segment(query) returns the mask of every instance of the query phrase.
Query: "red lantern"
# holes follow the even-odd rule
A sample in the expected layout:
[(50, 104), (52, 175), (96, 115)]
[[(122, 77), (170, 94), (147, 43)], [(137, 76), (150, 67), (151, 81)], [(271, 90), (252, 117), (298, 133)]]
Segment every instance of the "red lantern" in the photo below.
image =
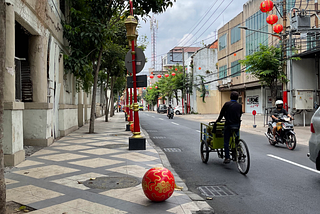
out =
[(150, 78), (153, 79), (155, 77), (152, 75), (150, 75)]
[(261, 12), (266, 13), (272, 10), (274, 5), (272, 1), (268, 0), (263, 1), (260, 5), (260, 8)]
[(271, 25), (275, 24), (278, 20), (278, 16), (274, 14), (270, 15), (266, 18), (267, 23)]
[(148, 88), (151, 89), (152, 89), (152, 87)]
[(144, 193), (148, 199), (149, 198), (152, 201), (159, 202), (164, 201), (170, 197), (173, 194), (174, 190), (175, 182), (173, 174), (167, 169), (162, 167), (154, 167), (156, 168), (152, 168), (146, 172), (142, 180), (142, 186)]
[(159, 86), (155, 86), (156, 90), (158, 87)]
[(161, 78), (161, 75), (159, 74), (156, 76), (159, 78)]
[(169, 77), (169, 74), (165, 74), (165, 77)]
[(176, 74), (174, 72), (170, 75), (175, 76)]
[(273, 29), (275, 33), (279, 33), (282, 32), (283, 28), (284, 27), (280, 24), (276, 24), (278, 25), (274, 25), (273, 28)]

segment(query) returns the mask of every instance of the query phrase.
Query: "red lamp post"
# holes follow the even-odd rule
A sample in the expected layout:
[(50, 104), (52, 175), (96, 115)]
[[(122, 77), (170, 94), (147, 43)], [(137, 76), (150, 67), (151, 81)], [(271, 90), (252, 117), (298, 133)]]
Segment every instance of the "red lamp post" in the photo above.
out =
[[(127, 31), (127, 37), (129, 41), (130, 42), (131, 42), (132, 63), (133, 81), (133, 94), (134, 98), (133, 109), (134, 113), (133, 122), (134, 125), (133, 130), (133, 136), (129, 138), (129, 150), (136, 150), (141, 149), (145, 150), (145, 139), (140, 135), (139, 112), (139, 106), (137, 102), (137, 95), (136, 66), (135, 45), (135, 40), (137, 36), (136, 29), (136, 27), (138, 23), (136, 19), (134, 18), (133, 13), (133, 5), (132, 0), (130, 0), (130, 7), (131, 15), (128, 16), (125, 22), (125, 24)], [(139, 138), (142, 139), (140, 143)]]

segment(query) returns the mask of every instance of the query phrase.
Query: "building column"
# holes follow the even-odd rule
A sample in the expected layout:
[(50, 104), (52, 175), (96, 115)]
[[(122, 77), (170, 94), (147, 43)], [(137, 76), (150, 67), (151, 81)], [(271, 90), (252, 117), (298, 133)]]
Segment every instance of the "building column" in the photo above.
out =
[(82, 90), (81, 89), (78, 93), (78, 126), (81, 127), (84, 125), (84, 104), (83, 100), (84, 94)]
[(4, 135), (3, 145), (4, 157), (4, 162), (5, 166), (14, 166), (24, 161), (25, 157), (25, 152), (23, 148), (23, 114), (24, 104), (20, 102), (15, 102), (15, 36), (15, 20), (14, 7), (10, 4), (6, 4), (6, 46), (7, 44), (6, 53), (6, 58), (5, 63), (6, 71), (4, 75), (4, 131), (3, 129)]
[(88, 95), (85, 91), (85, 93), (83, 93), (83, 97), (84, 111), (84, 122), (87, 123), (88, 123), (88, 105), (89, 107), (87, 96)]
[(40, 103), (47, 103), (47, 55), (48, 39), (44, 36), (31, 36), (29, 42), (29, 55), (30, 63), (31, 77), (33, 89), (33, 102)]
[(32, 85), (33, 89), (33, 102), (29, 102), (25, 103), (25, 108), (23, 116), (24, 128), (24, 145), (33, 146), (48, 146), (53, 143), (53, 132), (51, 124), (52, 122), (53, 107), (53, 103), (48, 103), (48, 88), (47, 59), (48, 41), (47, 37), (43, 36), (30, 36), (29, 41), (29, 59)]

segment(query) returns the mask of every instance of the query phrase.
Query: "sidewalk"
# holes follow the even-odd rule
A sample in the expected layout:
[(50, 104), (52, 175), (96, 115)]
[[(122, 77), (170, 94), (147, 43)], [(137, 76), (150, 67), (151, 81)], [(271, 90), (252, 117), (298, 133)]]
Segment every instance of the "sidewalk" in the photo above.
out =
[[(32, 155), (19, 165), (5, 172), (7, 191), (7, 201), (13, 201), (37, 209), (31, 214), (82, 214), (131, 213), (135, 214), (152, 213), (156, 214), (173, 213), (203, 213), (213, 213), (212, 209), (203, 198), (188, 191), (187, 187), (171, 167), (164, 153), (153, 144), (146, 133), (142, 133), (147, 139), (147, 150), (128, 150), (129, 137), (133, 134), (125, 130), (126, 124), (123, 113), (116, 113), (108, 123), (104, 122), (104, 117), (95, 120), (95, 134), (88, 134), (88, 124), (83, 127)], [(152, 167), (167, 167), (174, 175), (177, 185), (183, 187), (182, 191), (176, 190), (172, 196), (164, 202), (157, 203), (150, 201), (144, 194), (140, 183), (145, 172)]]

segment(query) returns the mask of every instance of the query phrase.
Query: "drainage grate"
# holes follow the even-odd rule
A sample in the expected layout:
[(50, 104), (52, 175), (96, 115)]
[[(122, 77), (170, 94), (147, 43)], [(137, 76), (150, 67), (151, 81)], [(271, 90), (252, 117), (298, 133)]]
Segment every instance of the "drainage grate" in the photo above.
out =
[(233, 196), (237, 194), (233, 192), (225, 186), (201, 186), (203, 187), (198, 187), (198, 189), (202, 195), (206, 196), (207, 197), (218, 197), (229, 196)]
[(163, 150), (166, 152), (181, 152), (181, 149), (179, 148), (164, 148)]
[(156, 136), (151, 138), (155, 139), (165, 139), (167, 137), (161, 136)]
[(83, 185), (93, 189), (119, 189), (123, 188), (134, 187), (140, 184), (140, 181), (136, 178), (132, 176), (129, 176), (125, 177), (99, 177), (94, 179), (88, 180), (83, 182)]

